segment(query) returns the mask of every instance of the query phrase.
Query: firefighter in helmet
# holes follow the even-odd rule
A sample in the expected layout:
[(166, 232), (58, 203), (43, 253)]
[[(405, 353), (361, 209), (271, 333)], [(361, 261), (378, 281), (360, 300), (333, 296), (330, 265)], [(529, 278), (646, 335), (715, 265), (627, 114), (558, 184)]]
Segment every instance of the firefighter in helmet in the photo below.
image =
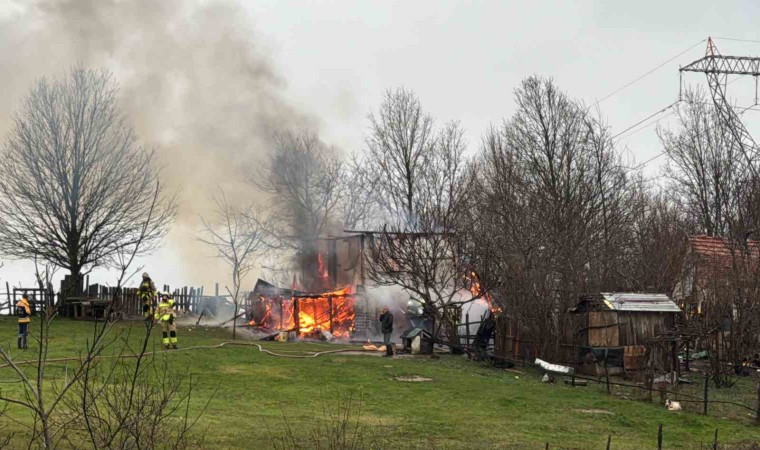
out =
[(17, 343), (18, 349), (28, 349), (28, 327), (31, 320), (31, 309), (27, 293), (24, 292), (21, 299), (16, 304), (16, 314), (18, 318), (19, 331), (17, 339)]
[(142, 274), (142, 281), (138, 289), (138, 295), (142, 303), (142, 309), (143, 315), (146, 321), (151, 321), (153, 314), (153, 306), (157, 294), (154, 282), (151, 279), (147, 272)]
[(161, 300), (157, 307), (155, 315), (155, 319), (160, 321), (162, 329), (163, 346), (166, 350), (170, 348), (177, 349), (177, 340), (174, 308), (174, 298), (168, 292), (161, 292)]

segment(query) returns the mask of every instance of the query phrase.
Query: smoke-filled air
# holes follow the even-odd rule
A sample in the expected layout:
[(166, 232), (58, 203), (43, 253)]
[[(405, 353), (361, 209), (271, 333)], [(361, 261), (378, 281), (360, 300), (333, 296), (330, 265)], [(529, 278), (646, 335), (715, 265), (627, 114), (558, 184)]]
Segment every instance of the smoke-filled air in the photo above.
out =
[(41, 77), (63, 77), (75, 65), (111, 71), (120, 88), (119, 103), (141, 142), (157, 150), (157, 162), (163, 166), (162, 177), (168, 191), (177, 192), (179, 204), (177, 219), (164, 245), (182, 264), (184, 279), (199, 283), (226, 282), (228, 271), (196, 237), (201, 224), (197, 216), (213, 211), (212, 195), (219, 185), (233, 201), (244, 202), (261, 193), (252, 187), (250, 179), (264, 162), (274, 135), (282, 130), (313, 128), (316, 122), (283, 100), (285, 81), (276, 72), (255, 28), (251, 15), (237, 2), (168, 0), (164, 1), (132, 1), (91, 0), (87, 1), (12, 1), (8, 14), (0, 17), (0, 58), (3, 67), (0, 82), (0, 135), (6, 135), (12, 124), (10, 120), (21, 99)]

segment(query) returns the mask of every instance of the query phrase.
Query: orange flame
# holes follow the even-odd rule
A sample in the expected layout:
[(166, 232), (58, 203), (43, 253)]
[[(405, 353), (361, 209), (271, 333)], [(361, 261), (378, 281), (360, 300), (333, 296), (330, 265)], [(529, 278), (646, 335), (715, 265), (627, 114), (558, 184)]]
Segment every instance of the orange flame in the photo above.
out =
[(465, 282), (469, 285), (469, 289), (473, 297), (479, 297), (485, 301), (488, 307), (494, 315), (502, 314), (502, 310), (493, 300), (493, 298), (490, 292), (483, 292), (482, 286), (479, 277), (475, 271), (471, 271), (468, 275), (465, 276)]
[(336, 291), (323, 293), (318, 297), (296, 297), (299, 305), (298, 320), (299, 334), (304, 335), (314, 334), (322, 330), (329, 331), (336, 337), (347, 338), (354, 329), (355, 315), (355, 299), (352, 295), (352, 289), (348, 287)]
[(321, 293), (316, 296), (307, 296), (295, 297), (287, 299), (279, 297), (275, 298), (259, 297), (259, 303), (254, 305), (252, 309), (252, 318), (249, 322), (249, 326), (257, 326), (280, 331), (291, 331), (296, 328), (295, 311), (295, 305), (298, 304), (298, 334), (302, 336), (316, 335), (322, 330), (331, 332), (337, 338), (348, 338), (354, 329), (355, 319), (355, 299), (351, 286), (334, 291)]
[(318, 271), (319, 275), (322, 280), (327, 280), (329, 277), (329, 273), (325, 264), (324, 261), (323, 257), (321, 253), (318, 253), (317, 256), (318, 267)]

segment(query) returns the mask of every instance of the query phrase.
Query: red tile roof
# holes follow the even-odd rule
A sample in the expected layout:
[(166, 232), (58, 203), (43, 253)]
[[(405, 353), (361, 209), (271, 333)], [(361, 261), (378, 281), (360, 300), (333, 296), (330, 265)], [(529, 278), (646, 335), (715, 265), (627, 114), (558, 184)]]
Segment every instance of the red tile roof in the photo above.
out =
[[(689, 243), (692, 251), (701, 257), (714, 258), (730, 258), (734, 250), (731, 248), (730, 243), (723, 238), (703, 235), (698, 235), (689, 237)], [(757, 241), (749, 240), (747, 244), (753, 258), (757, 258), (760, 253), (760, 246)]]

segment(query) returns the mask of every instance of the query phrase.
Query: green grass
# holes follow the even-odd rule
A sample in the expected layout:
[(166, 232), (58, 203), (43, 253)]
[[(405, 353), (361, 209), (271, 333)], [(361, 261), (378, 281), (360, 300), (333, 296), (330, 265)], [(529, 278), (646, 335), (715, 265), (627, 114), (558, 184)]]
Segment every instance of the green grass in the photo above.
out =
[[(671, 413), (658, 405), (635, 400), (618, 391), (616, 395), (608, 395), (598, 386), (572, 388), (562, 384), (544, 385), (531, 370), (522, 375), (488, 368), (460, 357), (397, 359), (339, 354), (331, 354), (309, 359), (282, 358), (261, 353), (253, 347), (234, 347), (202, 349), (168, 353), (174, 371), (191, 373), (197, 383), (192, 406), (197, 413), (213, 393), (217, 392), (195, 430), (204, 434), (206, 448), (219, 449), (271, 448), (273, 439), (286, 435), (285, 416), (292, 430), (304, 438), (317, 420), (323, 420), (323, 408), (339, 408), (338, 396), (344, 399), (350, 394), (361, 399), (361, 421), (366, 429), (389, 434), (390, 448), (542, 448), (547, 441), (552, 448), (575, 449), (604, 448), (608, 434), (612, 435), (613, 449), (655, 448), (658, 424), (663, 424), (665, 448), (695, 448), (712, 441), (714, 430), (718, 427), (721, 444), (760, 442), (760, 426), (755, 426), (746, 414), (727, 415), (716, 409), (716, 416), (705, 417), (691, 412)], [(60, 320), (53, 326), (50, 358), (75, 355), (91, 332), (92, 323)], [(181, 346), (214, 345), (229, 340), (230, 334), (225, 330), (190, 327), (178, 331)], [(327, 344), (266, 342), (263, 347), (284, 354), (298, 355), (343, 347)], [(11, 319), (0, 319), (0, 346), (15, 349), (15, 322)], [(394, 376), (415, 375), (431, 378), (431, 382), (413, 383), (395, 381)], [(11, 407), (13, 417), (24, 422), (29, 415)], [(2, 370), (1, 380), (9, 380), (13, 374), (8, 368)], [(18, 385), (2, 384), (4, 393), (12, 393)], [(62, 364), (56, 364), (51, 376), (61, 376)], [(141, 324), (135, 323), (132, 339), (137, 339)], [(0, 418), (0, 425), (13, 428), (8, 418)], [(18, 360), (33, 356), (31, 352), (13, 356)], [(731, 390), (723, 390), (720, 397), (731, 398)], [(610, 413), (588, 413), (580, 410), (602, 410)], [(117, 326), (122, 333), (130, 324), (124, 323)], [(738, 392), (752, 387), (748, 384), (735, 388)], [(160, 333), (154, 330), (156, 343)]]

